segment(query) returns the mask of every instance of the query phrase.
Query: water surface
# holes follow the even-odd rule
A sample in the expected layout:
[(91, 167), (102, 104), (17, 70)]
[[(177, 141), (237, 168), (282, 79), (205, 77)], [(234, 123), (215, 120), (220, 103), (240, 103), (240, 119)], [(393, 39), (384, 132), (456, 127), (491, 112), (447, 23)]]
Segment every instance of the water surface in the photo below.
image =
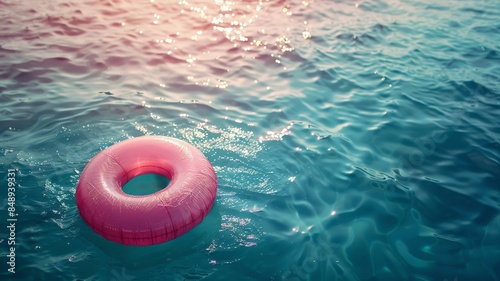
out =
[[(7, 273), (7, 233), (2, 231), (0, 239), (1, 280), (442, 280), (500, 280), (500, 192), (500, 106), (500, 6), (496, 0), (435, 2), (429, 1), (370, 0), (366, 1), (142, 1), (120, 0), (75, 1), (61, 0), (23, 1), (1, 0), (0, 5), (0, 147), (2, 179), (7, 179), (6, 169), (17, 168), (16, 274)], [(164, 135), (186, 140), (200, 149), (213, 164), (220, 183), (215, 207), (201, 225), (177, 240), (153, 247), (124, 247), (100, 238), (81, 220), (74, 197), (78, 177), (91, 157), (116, 142), (141, 135)], [(0, 205), (7, 206), (6, 180), (1, 184)], [(8, 212), (3, 207), (0, 216), (4, 230)]]

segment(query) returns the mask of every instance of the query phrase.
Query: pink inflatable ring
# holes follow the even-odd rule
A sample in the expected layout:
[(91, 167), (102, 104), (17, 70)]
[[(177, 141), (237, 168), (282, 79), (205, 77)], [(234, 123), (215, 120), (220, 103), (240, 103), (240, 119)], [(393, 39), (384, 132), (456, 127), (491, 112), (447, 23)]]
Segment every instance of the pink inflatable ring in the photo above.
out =
[[(76, 191), (76, 199), (78, 210), (85, 222), (96, 232), (108, 240), (127, 245), (149, 245), (161, 243), (175, 238), (187, 232), (200, 223), (210, 210), (214, 202), (217, 189), (217, 179), (212, 165), (198, 149), (183, 141), (168, 137), (154, 136), (144, 136), (123, 141), (104, 150), (91, 159), (81, 174)], [(123, 192), (122, 188), (130, 179), (143, 174), (160, 174), (171, 180), (168, 187), (152, 194), (141, 196), (130, 195)]]

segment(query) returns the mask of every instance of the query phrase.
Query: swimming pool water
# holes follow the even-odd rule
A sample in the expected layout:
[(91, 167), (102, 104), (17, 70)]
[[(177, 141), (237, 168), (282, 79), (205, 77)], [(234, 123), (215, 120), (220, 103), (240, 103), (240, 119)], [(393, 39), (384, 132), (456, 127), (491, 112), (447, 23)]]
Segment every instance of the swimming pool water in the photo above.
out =
[[(0, 0), (0, 179), (0, 280), (384, 280), (500, 280), (500, 21), (500, 6), (496, 0), (450, 1), (443, 3), (428, 0), (308, 1), (277, 1), (61, 0), (20, 1)], [(144, 135), (164, 135), (186, 140), (200, 149), (212, 162), (220, 182), (215, 205), (203, 223), (189, 233), (173, 241), (152, 247), (125, 247), (102, 239), (83, 222), (77, 211), (74, 194), (78, 178), (89, 159), (108, 146), (125, 139)], [(15, 274), (8, 272), (10, 250), (8, 169), (16, 169)]]

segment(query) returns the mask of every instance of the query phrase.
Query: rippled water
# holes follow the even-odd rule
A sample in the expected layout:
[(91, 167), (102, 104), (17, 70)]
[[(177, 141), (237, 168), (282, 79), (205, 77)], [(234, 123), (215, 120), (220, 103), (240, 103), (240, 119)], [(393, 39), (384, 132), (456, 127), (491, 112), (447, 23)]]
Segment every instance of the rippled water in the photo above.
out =
[[(1, 280), (440, 280), (500, 280), (500, 126), (500, 6), (497, 0), (453, 1), (437, 4), (431, 0), (305, 1), (151, 1), (113, 0), (78, 1), (56, 0), (24, 1), (0, 0), (0, 75), (1, 205), (7, 206), (7, 169), (17, 168), (16, 274), (7, 273), (7, 207), (1, 210)], [(79, 217), (75, 202), (75, 185), (88, 160), (102, 149), (121, 140), (142, 135), (165, 135), (187, 140), (203, 151), (213, 164), (220, 182), (215, 206), (203, 223), (186, 235), (171, 242), (151, 247), (125, 247), (100, 238)]]

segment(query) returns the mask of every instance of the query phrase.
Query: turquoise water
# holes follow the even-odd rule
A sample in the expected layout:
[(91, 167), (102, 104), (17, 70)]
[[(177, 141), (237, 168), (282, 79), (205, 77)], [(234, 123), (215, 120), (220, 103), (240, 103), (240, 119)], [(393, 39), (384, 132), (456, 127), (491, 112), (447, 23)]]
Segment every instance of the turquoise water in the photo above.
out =
[(168, 178), (155, 174), (145, 174), (136, 177), (127, 182), (121, 189), (127, 194), (134, 195), (146, 195), (154, 193), (159, 191), (169, 186), (170, 182)]
[[(437, 4), (431, 0), (409, 1), (388, 0), (348, 1), (204, 1), (60, 0), (22, 1), (0, 0), (0, 178), (0, 230), (0, 280), (291, 280), (500, 280), (500, 20), (500, 6), (497, 0), (453, 1)], [(119, 141), (143, 135), (164, 135), (186, 140), (200, 149), (213, 164), (220, 182), (215, 206), (202, 224), (184, 236), (165, 244), (149, 247), (127, 247), (107, 241), (94, 233), (80, 218), (75, 203), (75, 186), (88, 160), (103, 149)], [(13, 177), (16, 182), (15, 274), (9, 273), (8, 184), (8, 169), (18, 169)]]

